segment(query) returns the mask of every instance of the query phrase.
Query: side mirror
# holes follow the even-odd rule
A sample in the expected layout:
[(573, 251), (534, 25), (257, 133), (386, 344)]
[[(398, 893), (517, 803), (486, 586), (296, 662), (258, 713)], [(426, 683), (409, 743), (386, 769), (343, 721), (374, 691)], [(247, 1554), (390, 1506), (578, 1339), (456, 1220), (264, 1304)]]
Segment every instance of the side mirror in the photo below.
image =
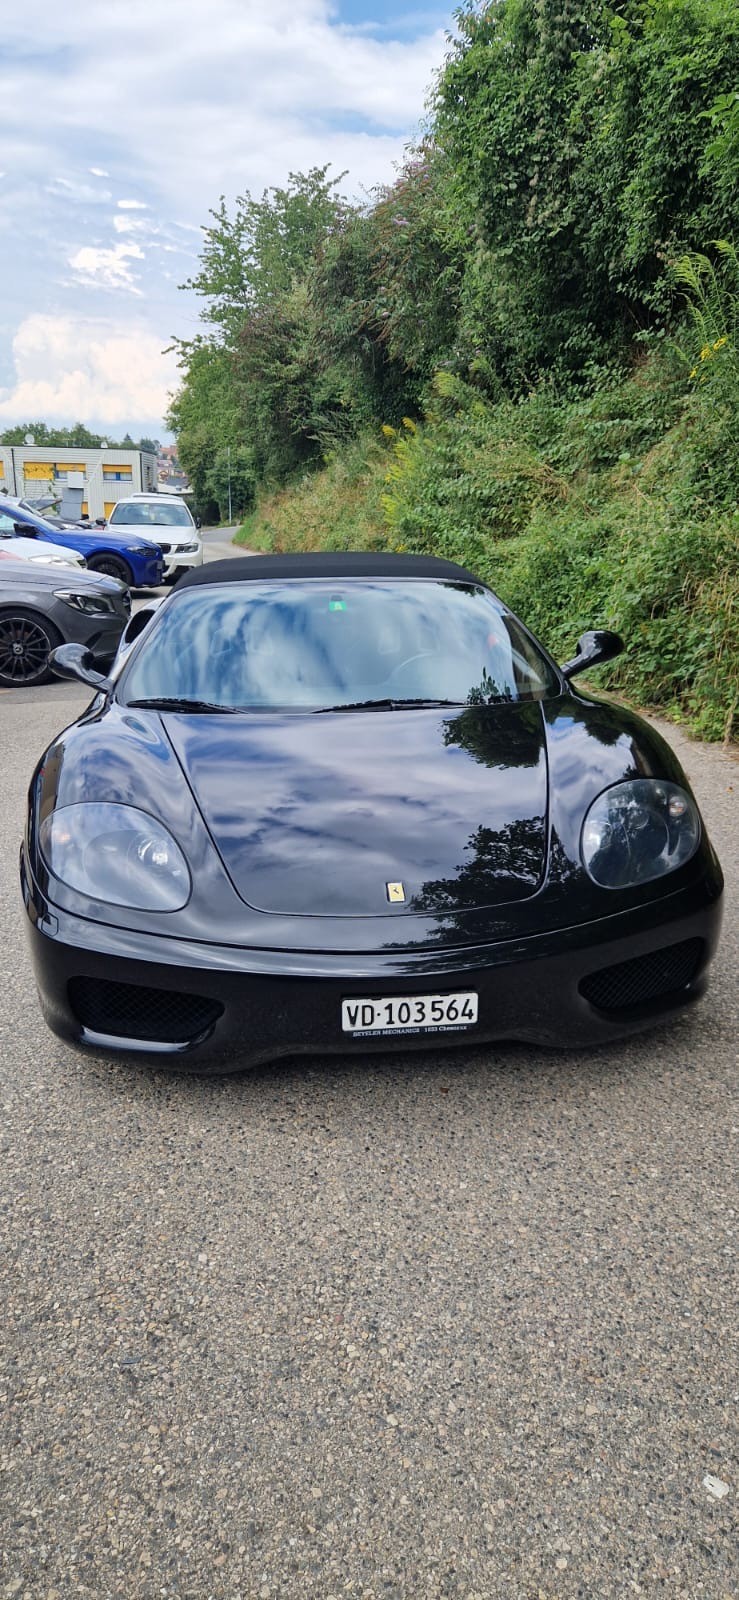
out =
[(568, 680), (589, 667), (595, 666), (615, 658), (625, 649), (624, 641), (617, 633), (607, 630), (593, 630), (582, 634), (577, 643), (577, 655), (560, 667), (562, 675)]
[(33, 538), (38, 538), (37, 530), (31, 525), (20, 522), (14, 522), (14, 533), (22, 537)]
[(49, 665), (58, 677), (78, 680), (98, 690), (110, 687), (110, 680), (94, 668), (94, 657), (91, 651), (80, 643), (69, 643), (58, 647), (51, 652), (48, 659)]

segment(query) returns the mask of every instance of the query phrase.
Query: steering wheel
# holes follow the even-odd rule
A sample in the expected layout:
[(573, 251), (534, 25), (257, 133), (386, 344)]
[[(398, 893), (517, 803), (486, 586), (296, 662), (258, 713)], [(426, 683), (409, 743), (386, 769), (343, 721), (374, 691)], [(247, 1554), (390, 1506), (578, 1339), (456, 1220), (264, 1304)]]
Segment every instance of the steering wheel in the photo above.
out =
[(436, 652), (429, 650), (425, 650), (416, 653), (396, 664), (389, 674), (386, 681), (390, 683), (407, 667), (417, 661), (434, 657)]

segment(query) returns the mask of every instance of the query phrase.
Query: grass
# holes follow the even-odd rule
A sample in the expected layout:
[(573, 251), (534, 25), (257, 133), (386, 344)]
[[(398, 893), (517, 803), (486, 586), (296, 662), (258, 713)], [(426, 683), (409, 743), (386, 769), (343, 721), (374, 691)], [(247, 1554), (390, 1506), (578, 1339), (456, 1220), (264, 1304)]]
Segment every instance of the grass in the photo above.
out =
[(288, 486), (260, 496), (256, 507), (236, 534), (234, 542), (255, 550), (266, 552), (375, 549), (384, 547), (388, 541), (381, 504), (381, 496), (387, 465), (388, 454), (386, 446), (367, 433), (354, 441), (341, 454), (331, 458), (323, 470), (308, 473)]

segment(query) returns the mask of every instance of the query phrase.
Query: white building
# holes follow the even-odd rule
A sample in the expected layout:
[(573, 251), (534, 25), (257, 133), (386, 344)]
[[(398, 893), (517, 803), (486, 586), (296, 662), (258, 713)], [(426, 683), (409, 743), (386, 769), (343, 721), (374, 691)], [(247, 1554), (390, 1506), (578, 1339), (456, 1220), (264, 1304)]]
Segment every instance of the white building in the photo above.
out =
[(57, 495), (62, 503), (62, 514), (75, 518), (86, 514), (92, 519), (109, 515), (117, 501), (138, 492), (157, 492), (157, 457), (154, 453), (122, 448), (115, 445), (93, 450), (47, 446), (0, 446), (0, 494), (32, 499), (51, 494)]

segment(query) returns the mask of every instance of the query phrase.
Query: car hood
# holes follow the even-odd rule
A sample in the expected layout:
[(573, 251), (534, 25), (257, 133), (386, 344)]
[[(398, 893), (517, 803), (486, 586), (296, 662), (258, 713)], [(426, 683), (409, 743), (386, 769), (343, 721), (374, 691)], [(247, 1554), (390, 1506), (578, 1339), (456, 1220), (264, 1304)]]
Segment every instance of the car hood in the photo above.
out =
[[(291, 715), (252, 714), (216, 717), (164, 714), (163, 724), (236, 891), (253, 909), (280, 914), (362, 916), (468, 910), (523, 900), (535, 893), (545, 877), (547, 856), (547, 769), (544, 724), (538, 703), (464, 709), (457, 713), (420, 709)], [(395, 900), (388, 886), (401, 884), (403, 898)]]
[(11, 536), (0, 539), (0, 552), (19, 559), (45, 565), (52, 564), (74, 568), (83, 566), (83, 559), (78, 553), (51, 542), (20, 536)]
[[(13, 557), (0, 564), (0, 583), (4, 586), (11, 584), (35, 590), (48, 590), (52, 592), (61, 586), (80, 593), (120, 595), (127, 593), (127, 587), (116, 579), (89, 571), (84, 567), (39, 563)], [(4, 552), (0, 544), (0, 556)]]

